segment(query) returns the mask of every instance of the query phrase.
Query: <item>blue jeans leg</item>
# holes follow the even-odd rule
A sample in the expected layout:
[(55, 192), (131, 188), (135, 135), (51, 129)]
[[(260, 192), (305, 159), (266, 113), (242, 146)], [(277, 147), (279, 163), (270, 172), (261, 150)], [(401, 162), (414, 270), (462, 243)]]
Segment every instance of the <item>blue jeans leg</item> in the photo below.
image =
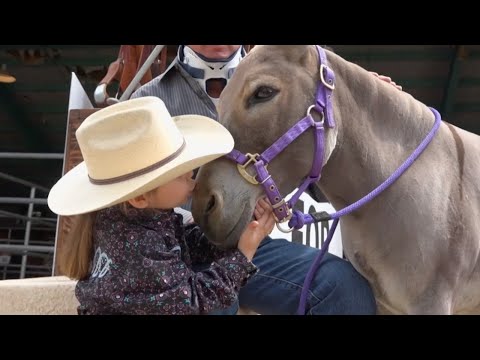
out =
[(238, 311), (239, 308), (238, 299), (234, 304), (229, 307), (225, 309), (218, 309), (211, 312), (207, 315), (236, 315)]
[[(265, 315), (282, 314), (296, 314), (303, 284), (305, 277), (318, 253), (318, 249), (291, 242), (284, 239), (272, 239), (267, 237), (261, 244), (253, 260), (254, 264), (259, 268), (259, 272), (241, 289), (239, 298), (241, 306)], [(353, 267), (349, 262), (330, 253), (326, 253), (316, 273), (309, 291), (306, 308), (307, 314), (317, 315), (326, 314), (376, 314), (376, 305), (372, 291), (367, 281)]]

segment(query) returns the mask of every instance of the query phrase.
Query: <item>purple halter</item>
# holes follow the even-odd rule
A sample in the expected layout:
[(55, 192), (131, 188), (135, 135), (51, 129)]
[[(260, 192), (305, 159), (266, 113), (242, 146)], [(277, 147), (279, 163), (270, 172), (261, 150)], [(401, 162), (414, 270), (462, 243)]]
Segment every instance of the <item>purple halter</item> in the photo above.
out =
[[(318, 86), (314, 105), (310, 106), (305, 117), (299, 121), (272, 145), (261, 154), (244, 154), (235, 149), (230, 153), (225, 156), (236, 162), (240, 174), (249, 182), (255, 185), (260, 184), (263, 188), (273, 208), (279, 230), (287, 233), (294, 229), (285, 230), (278, 226), (278, 223), (282, 223), (288, 221), (292, 218), (292, 214), (291, 210), (303, 192), (307, 189), (309, 185), (316, 182), (320, 179), (323, 159), (324, 155), (324, 121), (330, 129), (335, 126), (331, 101), (331, 96), (334, 89), (334, 83), (335, 77), (333, 72), (326, 64), (326, 55), (324, 51), (320, 46), (316, 46), (319, 55), (320, 63), (320, 72), (321, 82)], [(282, 197), (277, 186), (268, 171), (267, 166), (274, 158), (299, 136), (312, 127), (313, 127), (315, 136), (315, 155), (310, 173), (298, 188), (298, 190), (289, 201), (285, 201), (284, 197)], [(310, 114), (313, 109), (321, 115), (321, 120), (317, 123)], [(250, 165), (254, 165), (256, 176), (250, 175), (245, 169)]]
[[(314, 275), (319, 266), (324, 255), (328, 250), (340, 217), (350, 213), (372, 200), (398, 179), (413, 163), (425, 149), (433, 138), (441, 123), (441, 117), (437, 110), (430, 108), (435, 117), (435, 122), (431, 130), (418, 147), (396, 171), (383, 183), (361, 199), (345, 208), (332, 214), (324, 212), (308, 214), (304, 214), (296, 209), (292, 214), (292, 208), (309, 185), (316, 182), (320, 179), (324, 153), (324, 123), (330, 128), (335, 127), (331, 98), (335, 86), (334, 82), (335, 76), (332, 70), (327, 66), (325, 51), (320, 46), (316, 46), (319, 55), (320, 69), (320, 80), (315, 99), (315, 104), (310, 106), (305, 117), (300, 120), (273, 144), (261, 154), (244, 154), (235, 149), (225, 156), (237, 163), (237, 167), (241, 175), (249, 182), (255, 185), (259, 184), (263, 186), (264, 190), (272, 205), (279, 230), (286, 233), (290, 232), (294, 229), (300, 229), (306, 224), (323, 221), (334, 220), (324, 244), (306, 276), (302, 289), (297, 314), (305, 314), (307, 294)], [(312, 127), (314, 128), (315, 142), (314, 160), (309, 174), (298, 188), (297, 192), (287, 201), (283, 198), (267, 169), (269, 162), (274, 158), (299, 136)], [(317, 123), (310, 114), (313, 109), (320, 114), (321, 120)], [(245, 169), (253, 163), (257, 176), (248, 173)], [(289, 229), (284, 231), (278, 224), (288, 221)]]

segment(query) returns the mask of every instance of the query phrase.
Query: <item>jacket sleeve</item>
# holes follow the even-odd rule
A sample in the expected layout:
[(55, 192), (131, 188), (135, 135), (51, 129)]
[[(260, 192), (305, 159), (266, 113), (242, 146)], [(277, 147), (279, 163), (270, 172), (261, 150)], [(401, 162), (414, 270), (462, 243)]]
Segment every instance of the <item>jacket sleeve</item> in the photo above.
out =
[(211, 243), (201, 230), (198, 225), (194, 224), (190, 224), (185, 227), (185, 238), (188, 245), (189, 249), (190, 256), (193, 264), (204, 264), (219, 258), (225, 257), (228, 251), (224, 250)]
[(149, 239), (150, 245), (154, 243), (154, 247), (140, 245), (137, 252), (127, 259), (122, 279), (122, 291), (115, 293), (112, 299), (115, 310), (122, 313), (137, 314), (185, 315), (190, 314), (206, 314), (216, 309), (230, 307), (236, 300), (240, 289), (257, 269), (240, 251), (236, 250), (211, 263), (209, 268), (200, 272), (195, 272), (186, 265), (181, 259), (179, 247), (168, 250), (165, 244), (164, 235), (159, 234), (157, 239)]

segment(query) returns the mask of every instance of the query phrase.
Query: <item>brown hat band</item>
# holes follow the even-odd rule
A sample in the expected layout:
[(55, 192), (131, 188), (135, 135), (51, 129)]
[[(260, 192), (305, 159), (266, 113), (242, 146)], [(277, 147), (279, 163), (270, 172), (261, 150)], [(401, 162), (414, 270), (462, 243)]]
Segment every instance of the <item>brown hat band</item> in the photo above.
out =
[(104, 179), (99, 179), (101, 180), (91, 178), (88, 174), (89, 181), (93, 184), (98, 185), (107, 185), (116, 183), (131, 179), (145, 174), (157, 169), (164, 165), (168, 163), (180, 155), (180, 154), (184, 149), (186, 145), (185, 139), (184, 138), (183, 143), (179, 149), (172, 154), (158, 162), (136, 171), (127, 174), (112, 178)]

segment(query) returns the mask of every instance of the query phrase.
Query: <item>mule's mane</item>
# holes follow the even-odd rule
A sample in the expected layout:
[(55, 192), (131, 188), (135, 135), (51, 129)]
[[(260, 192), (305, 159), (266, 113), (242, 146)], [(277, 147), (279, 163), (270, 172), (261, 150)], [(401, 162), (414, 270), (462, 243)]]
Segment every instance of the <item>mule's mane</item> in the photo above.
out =
[(426, 105), (408, 93), (399, 90), (392, 85), (380, 80), (362, 67), (330, 51), (327, 51), (327, 58), (336, 75), (336, 88), (333, 95), (334, 103), (342, 123), (347, 123), (351, 126), (360, 123), (369, 131), (371, 136), (376, 136), (386, 142), (389, 138), (388, 133), (393, 132), (391, 140), (398, 143), (401, 137), (406, 144), (418, 144), (419, 139), (418, 134), (426, 134), (433, 124), (434, 119), (433, 115)]

